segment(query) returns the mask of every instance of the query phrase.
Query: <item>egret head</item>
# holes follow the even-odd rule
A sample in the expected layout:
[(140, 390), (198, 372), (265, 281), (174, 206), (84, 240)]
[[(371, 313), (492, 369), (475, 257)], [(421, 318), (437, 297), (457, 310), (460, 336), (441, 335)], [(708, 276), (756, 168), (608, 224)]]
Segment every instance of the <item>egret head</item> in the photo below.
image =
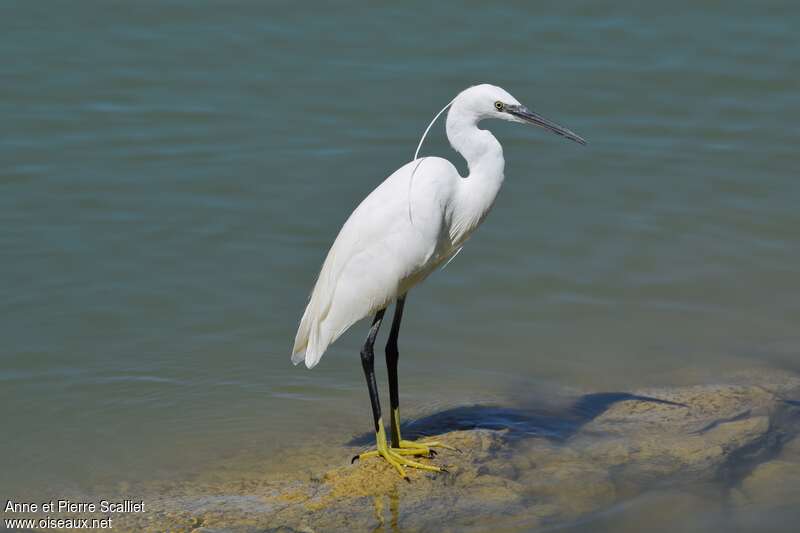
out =
[(462, 111), (473, 116), (476, 122), (485, 119), (498, 119), (521, 123), (536, 125), (551, 132), (584, 145), (586, 141), (575, 133), (545, 118), (523, 105), (509, 93), (502, 88), (488, 84), (481, 84), (469, 88), (460, 93), (452, 104), (454, 109), (458, 108)]

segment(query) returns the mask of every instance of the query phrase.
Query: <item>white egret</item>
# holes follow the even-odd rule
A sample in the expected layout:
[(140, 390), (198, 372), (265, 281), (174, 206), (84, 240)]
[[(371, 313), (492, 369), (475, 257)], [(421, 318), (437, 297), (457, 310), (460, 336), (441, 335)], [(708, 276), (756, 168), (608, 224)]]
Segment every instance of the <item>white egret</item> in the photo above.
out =
[[(292, 363), (314, 368), (329, 345), (354, 323), (367, 316), (375, 315), (361, 353), (361, 359), (369, 391), (376, 434), (376, 449), (356, 457), (381, 456), (408, 480), (403, 466), (437, 471), (441, 468), (411, 460), (409, 456), (432, 456), (432, 447), (451, 448), (439, 442), (417, 442), (403, 440), (400, 435), (399, 398), (397, 376), (398, 351), (397, 342), (407, 292), (455, 255), (489, 212), (504, 180), (504, 159), (501, 145), (491, 133), (477, 126), (483, 119), (496, 119), (536, 125), (584, 145), (581, 137), (528, 109), (502, 88), (482, 83), (464, 90), (451, 102), (446, 122), (447, 138), (452, 146), (468, 162), (469, 174), (463, 178), (448, 160), (437, 157), (416, 158), (393, 173), (365, 198), (345, 222), (327, 255), (300, 323), (293, 348)], [(374, 343), (386, 309), (395, 300), (397, 304), (385, 352), (390, 385), (391, 443), (387, 443), (374, 372)]]

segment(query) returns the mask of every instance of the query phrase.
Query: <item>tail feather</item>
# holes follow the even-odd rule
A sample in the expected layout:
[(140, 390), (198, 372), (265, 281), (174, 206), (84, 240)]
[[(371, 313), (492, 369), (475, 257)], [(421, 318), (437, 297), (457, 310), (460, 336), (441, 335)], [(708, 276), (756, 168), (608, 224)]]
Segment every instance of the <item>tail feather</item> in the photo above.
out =
[(348, 306), (346, 301), (342, 307), (351, 312), (344, 314), (341, 309), (336, 310), (327, 302), (322, 306), (318, 306), (313, 296), (301, 320), (293, 347), (291, 360), (296, 365), (302, 362), (310, 369), (317, 365), (329, 346), (338, 339), (340, 335), (361, 318), (361, 314), (354, 312), (353, 306)]
[(307, 368), (310, 369), (314, 367), (319, 361), (327, 348), (328, 344), (321, 339), (320, 330), (320, 324), (316, 324), (311, 329), (311, 333), (305, 355), (305, 363)]
[[(297, 333), (292, 351), (291, 361), (295, 365), (305, 361), (309, 369), (314, 365), (309, 365), (310, 357), (315, 350), (312, 348), (318, 344), (319, 332), (319, 324), (313, 320), (312, 300), (308, 305), (301, 320)], [(317, 355), (315, 365), (321, 357)]]
[(292, 363), (296, 365), (301, 362), (305, 362), (306, 367), (310, 369), (314, 367), (320, 360), (327, 348), (333, 340), (327, 336), (322, 334), (323, 325), (319, 323), (313, 323), (313, 325), (310, 320), (301, 322), (295, 342), (291, 359)]
[(326, 291), (322, 290), (318, 281), (301, 320), (295, 340), (291, 359), (292, 363), (296, 365), (304, 361), (308, 369), (313, 368), (319, 361), (329, 345), (334, 340), (328, 336), (322, 335), (323, 323), (329, 311), (330, 303), (326, 298), (321, 297)]
[(305, 357), (305, 353), (309, 338), (310, 330), (310, 322), (308, 319), (308, 308), (307, 308), (302, 318), (296, 335), (292, 352), (291, 360), (294, 365), (296, 365), (303, 361)]

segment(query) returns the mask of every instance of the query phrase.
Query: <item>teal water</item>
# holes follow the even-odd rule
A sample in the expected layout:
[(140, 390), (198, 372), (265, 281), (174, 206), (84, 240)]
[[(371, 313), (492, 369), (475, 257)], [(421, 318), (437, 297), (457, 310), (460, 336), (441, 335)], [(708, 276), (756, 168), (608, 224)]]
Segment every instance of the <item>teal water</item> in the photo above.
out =
[[(55, 492), (111, 481), (186, 475), (244, 447), (268, 451), (327, 435), (360, 434), (370, 427), (369, 405), (357, 353), (366, 325), (360, 323), (331, 348), (315, 371), (291, 367), (289, 353), (299, 317), (328, 247), (351, 209), (386, 176), (409, 159), (428, 120), (459, 91), (479, 81), (501, 85), (529, 106), (589, 139), (588, 148), (518, 125), (487, 123), (505, 146), (507, 180), (494, 211), (455, 261), (409, 295), (401, 343), (401, 395), (404, 413), (415, 415), (517, 390), (627, 390), (645, 385), (698, 383), (740, 367), (767, 364), (798, 369), (800, 185), (796, 142), (800, 133), (800, 49), (796, 36), (797, 7), (790, 3), (673, 2), (661, 7), (621, 7), (606, 1), (557, 5), (469, 2), (457, 9), (420, 2), (394, 7), (184, 1), (130, 4), (99, 2), (4, 3), (0, 8), (0, 339), (0, 494)], [(423, 152), (454, 158), (440, 125), (434, 128)]]

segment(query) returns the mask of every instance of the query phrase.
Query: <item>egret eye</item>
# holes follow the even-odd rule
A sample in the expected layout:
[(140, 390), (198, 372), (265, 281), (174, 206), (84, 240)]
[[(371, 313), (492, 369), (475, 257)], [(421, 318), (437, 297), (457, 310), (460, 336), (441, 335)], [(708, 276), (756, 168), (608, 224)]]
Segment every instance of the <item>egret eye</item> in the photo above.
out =
[(504, 109), (504, 105), (501, 101), (497, 101), (494, 103), (494, 107), (499, 111), (501, 111)]

